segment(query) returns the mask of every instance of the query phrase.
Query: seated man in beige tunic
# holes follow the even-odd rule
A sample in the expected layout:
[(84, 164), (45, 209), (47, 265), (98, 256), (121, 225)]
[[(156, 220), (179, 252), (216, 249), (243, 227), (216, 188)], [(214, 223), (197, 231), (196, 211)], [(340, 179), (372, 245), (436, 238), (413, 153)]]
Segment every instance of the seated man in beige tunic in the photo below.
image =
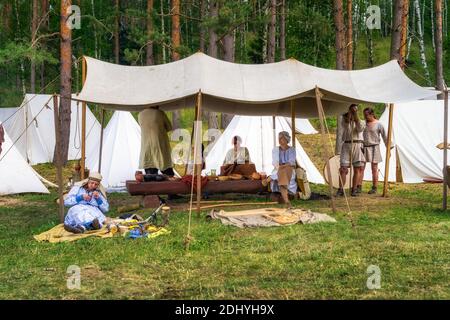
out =
[(233, 164), (235, 163), (240, 164), (249, 163), (250, 159), (249, 152), (247, 148), (241, 146), (242, 142), (242, 140), (240, 136), (234, 136), (232, 140), (233, 148), (229, 149), (227, 153), (223, 163), (224, 165), (229, 164)]
[(387, 146), (387, 137), (384, 126), (378, 121), (372, 108), (364, 108), (364, 116), (366, 121), (366, 125), (365, 129), (363, 133), (364, 141), (364, 153), (367, 163), (371, 163), (371, 167), (372, 177), (373, 184), (371, 190), (367, 193), (371, 194), (375, 194), (377, 192), (378, 176), (378, 163), (382, 162), (382, 158), (380, 148), (381, 137)]
[(171, 153), (171, 149), (169, 141), (168, 132), (172, 130), (172, 125), (166, 114), (157, 107), (151, 107), (140, 112), (138, 116), (138, 121), (141, 128), (141, 142), (140, 163), (140, 167), (145, 169), (146, 174), (158, 174), (158, 169), (161, 173), (171, 177), (175, 176), (174, 175)]
[(355, 196), (362, 191), (362, 187), (359, 183), (361, 179), (359, 178), (363, 173), (365, 163), (365, 159), (363, 151), (363, 132), (365, 128), (365, 122), (359, 119), (357, 105), (353, 104), (349, 107), (349, 111), (340, 117), (338, 123), (338, 128), (336, 138), (336, 153), (340, 155), (340, 179), (339, 183), (340, 187), (337, 193), (337, 196), (344, 196), (343, 185), (345, 185), (347, 175), (349, 171), (350, 165), (352, 165), (354, 171), (351, 195)]

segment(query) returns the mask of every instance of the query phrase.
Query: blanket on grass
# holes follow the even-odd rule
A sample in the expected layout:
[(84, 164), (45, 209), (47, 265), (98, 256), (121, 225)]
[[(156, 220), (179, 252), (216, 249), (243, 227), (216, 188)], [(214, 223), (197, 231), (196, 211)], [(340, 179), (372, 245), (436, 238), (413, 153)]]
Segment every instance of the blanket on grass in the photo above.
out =
[(33, 238), (39, 242), (47, 242), (51, 243), (68, 242), (74, 241), (90, 237), (105, 238), (111, 238), (120, 234), (125, 237), (134, 239), (139, 238), (146, 238), (150, 239), (158, 237), (162, 235), (171, 233), (166, 228), (149, 225), (142, 227), (135, 225), (133, 221), (131, 221), (132, 225), (127, 226), (127, 220), (117, 219), (113, 221), (121, 222), (119, 227), (116, 229), (111, 229), (106, 226), (98, 230), (92, 230), (77, 234), (66, 231), (63, 224), (60, 224), (38, 235)]
[(44, 242), (46, 241), (52, 243), (67, 242), (79, 240), (85, 238), (92, 237), (109, 238), (113, 237), (114, 234), (108, 230), (109, 229), (105, 226), (101, 229), (97, 230), (87, 231), (85, 233), (77, 234), (72, 233), (65, 230), (63, 224), (60, 224), (47, 231), (33, 237), (39, 242)]
[(218, 211), (214, 210), (211, 211), (208, 216), (213, 219), (219, 219), (224, 225), (232, 225), (240, 228), (251, 227), (265, 227), (289, 225), (299, 223), (306, 224), (322, 222), (336, 222), (335, 219), (325, 214), (316, 213), (309, 210), (299, 209), (267, 208), (260, 209), (227, 212), (223, 210)]

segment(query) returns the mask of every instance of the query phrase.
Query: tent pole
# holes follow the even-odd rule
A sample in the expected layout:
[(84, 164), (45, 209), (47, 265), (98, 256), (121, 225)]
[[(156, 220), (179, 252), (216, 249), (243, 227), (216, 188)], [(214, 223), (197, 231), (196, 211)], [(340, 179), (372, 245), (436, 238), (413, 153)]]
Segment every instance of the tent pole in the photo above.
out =
[(272, 122), (273, 134), (273, 138), (274, 146), (278, 145), (277, 144), (276, 137), (276, 120), (275, 116), (272, 116)]
[(104, 127), (105, 115), (105, 111), (103, 107), (101, 110), (101, 129), (100, 140), (99, 159), (98, 172), (101, 173), (102, 156), (103, 144)]
[(291, 116), (291, 120), (292, 138), (292, 145), (295, 150), (296, 147), (296, 129), (295, 120), (296, 118), (294, 100), (290, 100)]
[(387, 197), (388, 192), (389, 172), (389, 168), (391, 153), (392, 136), (393, 124), (393, 120), (394, 104), (390, 103), (392, 104), (389, 104), (389, 114), (388, 133), (386, 149), (386, 156), (385, 171), (384, 182), (383, 193), (382, 197)]
[(60, 121), (58, 105), (58, 98), (56, 94), (54, 94), (53, 97), (54, 120), (55, 124), (55, 146), (56, 150), (55, 154), (56, 158), (55, 160), (57, 173), (58, 193), (59, 205), (59, 218), (61, 223), (65, 222), (64, 221), (64, 210), (63, 187), (62, 165), (61, 156), (61, 142)]
[[(325, 130), (325, 115), (322, 104), (321, 98), (321, 94), (319, 89), (316, 85), (315, 91), (317, 108), (321, 130), (322, 141), (324, 148), (324, 159), (326, 164), (331, 157), (329, 151), (327, 147), (327, 142)], [(336, 206), (333, 191), (333, 185), (331, 171), (329, 166), (327, 166), (327, 172), (330, 196), (332, 209), (333, 213), (336, 213)]]
[[(82, 116), (81, 137), (81, 159), (80, 163), (81, 167), (81, 180), (85, 179), (85, 168), (86, 146), (86, 140), (85, 142), (86, 134), (86, 103), (82, 101)], [(83, 56), (82, 61), (82, 85), (84, 86), (86, 79), (86, 74), (87, 68), (86, 64), (86, 60)]]
[(197, 186), (196, 190), (197, 200), (197, 216), (200, 217), (201, 209), (201, 174), (203, 161), (202, 146), (201, 142), (202, 120), (201, 112), (202, 102), (202, 94), (200, 89), (197, 96), (196, 113), (196, 122), (195, 131), (196, 129), (195, 137), (196, 137), (194, 142), (196, 146), (194, 149), (196, 150), (196, 154), (194, 156), (195, 160), (196, 174), (196, 182)]
[(443, 167), (443, 210), (447, 210), (447, 194), (448, 189), (447, 184), (447, 178), (448, 180), (447, 171), (448, 149), (448, 91), (447, 87), (446, 87), (443, 94), (444, 98), (444, 144)]

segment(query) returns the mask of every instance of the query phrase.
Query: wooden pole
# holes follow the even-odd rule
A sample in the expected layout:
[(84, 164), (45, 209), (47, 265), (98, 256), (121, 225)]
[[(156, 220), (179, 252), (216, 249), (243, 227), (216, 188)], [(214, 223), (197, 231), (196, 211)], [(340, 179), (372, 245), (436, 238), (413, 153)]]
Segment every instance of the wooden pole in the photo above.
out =
[(58, 106), (58, 98), (56, 94), (54, 94), (53, 97), (54, 121), (55, 125), (55, 146), (56, 150), (55, 155), (56, 159), (55, 159), (57, 174), (58, 191), (59, 207), (59, 218), (61, 223), (65, 222), (64, 221), (64, 209), (63, 186), (62, 166), (61, 155), (61, 135), (60, 126), (61, 128)]
[(296, 116), (294, 100), (290, 100), (291, 116), (291, 120), (292, 138), (292, 145), (295, 150), (296, 147), (296, 127), (295, 122)]
[(386, 149), (386, 154), (385, 173), (384, 182), (383, 193), (382, 197), (387, 197), (388, 193), (389, 173), (389, 166), (391, 154), (391, 144), (392, 136), (393, 124), (393, 120), (394, 104), (389, 104), (389, 114), (388, 133)]
[(448, 90), (449, 89), (445, 88), (444, 93), (444, 142), (443, 169), (443, 210), (447, 210), (447, 190), (448, 192), (447, 181), (448, 177), (447, 176), (447, 169), (448, 151), (448, 147), (447, 149), (448, 143)]
[[(321, 95), (320, 91), (317, 86), (315, 90), (317, 109), (318, 109), (318, 113), (321, 130), (322, 142), (324, 149), (324, 158), (326, 164), (331, 157), (327, 145), (327, 140), (325, 130), (325, 115), (322, 104), (321, 99)], [(336, 206), (333, 191), (333, 183), (332, 178), (331, 171), (329, 166), (327, 166), (327, 173), (329, 189), (332, 209), (334, 214), (336, 211)]]
[[(86, 103), (82, 101), (82, 114), (81, 135), (81, 159), (80, 163), (81, 167), (81, 178), (82, 180), (86, 178), (85, 175), (85, 169), (86, 147)], [(82, 59), (82, 85), (84, 86), (86, 79), (86, 74), (87, 70), (86, 61), (84, 57)]]
[(202, 156), (202, 145), (201, 141), (202, 125), (201, 106), (202, 108), (202, 94), (200, 90), (197, 97), (196, 112), (196, 127), (195, 125), (196, 134), (195, 132), (194, 150), (196, 150), (196, 154), (194, 154), (196, 173), (196, 182), (197, 186), (196, 190), (197, 200), (197, 216), (200, 217), (201, 209), (201, 176), (203, 160)]
[(101, 113), (101, 129), (100, 140), (99, 157), (98, 172), (101, 173), (102, 156), (103, 144), (104, 126), (105, 116), (105, 112), (104, 108), (102, 108)]
[(275, 116), (272, 116), (272, 124), (273, 134), (273, 138), (274, 148), (277, 144), (276, 133), (276, 120)]

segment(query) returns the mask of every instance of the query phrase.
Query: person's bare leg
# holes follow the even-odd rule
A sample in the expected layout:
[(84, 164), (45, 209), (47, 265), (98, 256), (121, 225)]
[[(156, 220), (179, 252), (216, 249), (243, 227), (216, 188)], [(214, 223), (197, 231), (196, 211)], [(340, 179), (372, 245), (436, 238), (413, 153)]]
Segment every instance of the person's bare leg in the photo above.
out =
[(373, 183), (372, 188), (369, 192), (369, 194), (373, 194), (377, 192), (378, 178), (378, 164), (376, 163), (371, 163), (372, 179)]
[(357, 186), (358, 187), (357, 192), (360, 193), (362, 192), (362, 186), (364, 177), (364, 173), (366, 164), (364, 161), (363, 166), (359, 167), (360, 172), (359, 176), (359, 180)]
[(341, 167), (339, 170), (340, 174), (339, 185), (339, 189), (337, 193), (337, 196), (343, 196), (344, 194), (343, 187), (345, 184), (348, 171), (348, 168), (346, 167)]
[(280, 192), (284, 203), (288, 208), (292, 206), (291, 205), (289, 199), (287, 186), (280, 186)]
[(354, 172), (353, 179), (352, 196), (355, 196), (357, 192), (358, 184), (360, 180), (361, 167), (353, 167)]

